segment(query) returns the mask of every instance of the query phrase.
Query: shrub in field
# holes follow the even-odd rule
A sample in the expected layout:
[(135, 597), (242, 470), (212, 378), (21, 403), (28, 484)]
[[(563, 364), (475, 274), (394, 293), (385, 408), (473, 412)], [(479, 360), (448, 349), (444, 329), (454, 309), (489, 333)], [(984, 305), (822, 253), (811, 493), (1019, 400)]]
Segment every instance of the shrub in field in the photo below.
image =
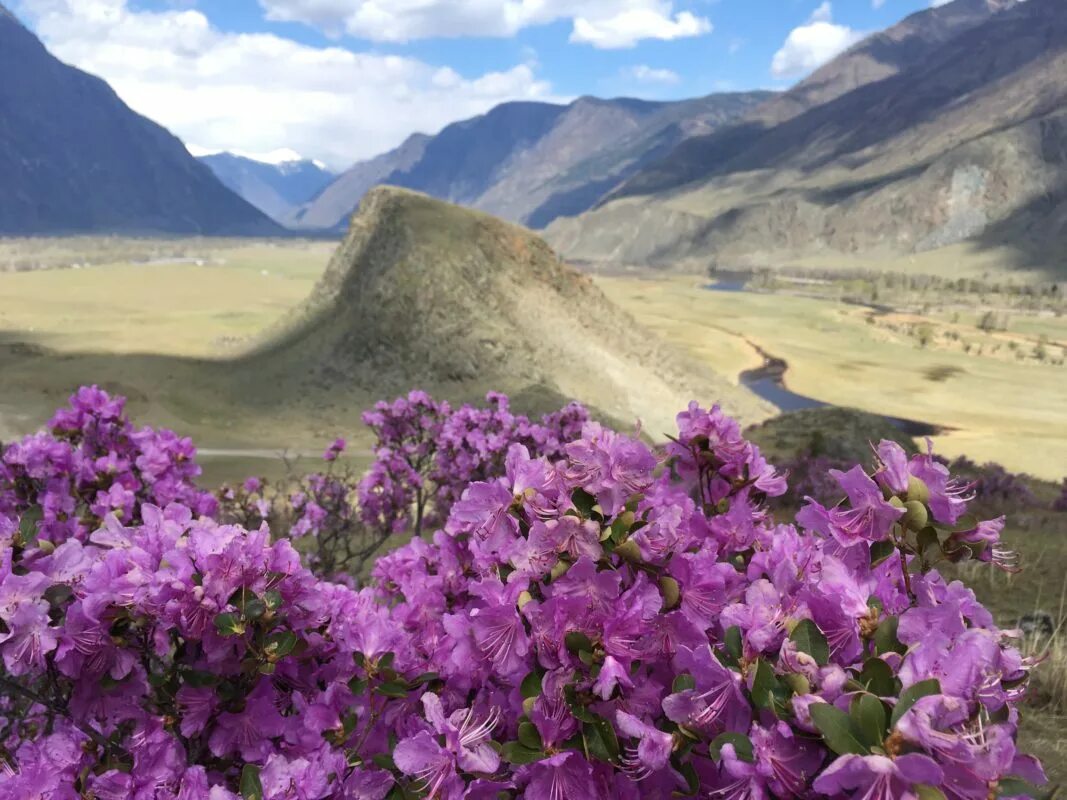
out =
[[(765, 504), (786, 491), (786, 482), (720, 411), (691, 406), (679, 415), (679, 435), (661, 451), (587, 421), (570, 437), (533, 441), (544, 455), (535, 456), (521, 425), (483, 443), (480, 422), (465, 428), (452, 460), (472, 450), (499, 459), (456, 469), (467, 483), (461, 490), (451, 482), (440, 444), (444, 423), (421, 394), (390, 406), (376, 429), (389, 446), (376, 453), (407, 507), (380, 517), (427, 532), (377, 562), (372, 585), (359, 591), (323, 580), (304, 567), (287, 539), (195, 514), (175, 498), (163, 507), (146, 498), (134, 515), (107, 515), (95, 529), (55, 538), (22, 501), (9, 503), (0, 522), (0, 649), (3, 698), (0, 798), (256, 799), (525, 798), (532, 800), (695, 797), (978, 798), (1028, 796), (1043, 779), (1039, 764), (1016, 751), (1017, 707), (1032, 667), (968, 589), (940, 578), (936, 564), (973, 559), (1013, 568), (998, 540), (1003, 520), (981, 521), (967, 513), (968, 496), (942, 463), (883, 441), (875, 468), (832, 472), (846, 500), (832, 507), (808, 500), (792, 525), (774, 523)], [(54, 446), (44, 435), (17, 446), (25, 453)]]

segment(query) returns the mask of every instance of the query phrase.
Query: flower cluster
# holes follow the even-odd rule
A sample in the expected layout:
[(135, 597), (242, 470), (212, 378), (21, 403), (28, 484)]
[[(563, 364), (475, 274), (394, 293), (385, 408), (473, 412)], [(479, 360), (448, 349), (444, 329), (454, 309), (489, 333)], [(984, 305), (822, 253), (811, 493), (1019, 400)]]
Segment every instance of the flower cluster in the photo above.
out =
[[(520, 424), (500, 440), (469, 427), (455, 451), (493, 454), (442, 515), (430, 541), (417, 537), (376, 563), (373, 585), (359, 591), (323, 580), (304, 567), (288, 539), (272, 540), (270, 530), (221, 524), (179, 502), (141, 504), (134, 520), (108, 513), (98, 527), (54, 546), (39, 538), (5, 549), (0, 564), (0, 759), (0, 800), (93, 798), (151, 800), (627, 799), (684, 797), (973, 798), (1028, 796), (1044, 778), (1039, 764), (1016, 750), (1018, 707), (1031, 666), (966, 587), (938, 575), (938, 562), (975, 559), (1013, 567), (998, 538), (1004, 520), (980, 521), (968, 513), (969, 492), (929, 453), (909, 457), (893, 442), (881, 442), (876, 466), (832, 473), (846, 499), (832, 507), (808, 500), (791, 525), (775, 521), (766, 506), (787, 484), (728, 416), (693, 405), (678, 416), (679, 434), (661, 452), (586, 420), (574, 437), (535, 438)], [(404, 463), (432, 476), (449, 413), (416, 395), (434, 427), (426, 450), (381, 408), (380, 427), (398, 424), (393, 443), (413, 446)], [(426, 484), (424, 522), (434, 518), (440, 483)], [(4, 511), (0, 530), (23, 530), (25, 510)]]
[(372, 526), (400, 531), (411, 530), (415, 537), (440, 525), (469, 483), (502, 475), (508, 448), (517, 443), (534, 455), (554, 459), (563, 455), (562, 446), (578, 438), (589, 416), (583, 406), (573, 403), (536, 423), (511, 411), (508, 398), (500, 393), (489, 393), (485, 407), (464, 405), (454, 411), (447, 402), (437, 402), (423, 391), (412, 391), (407, 397), (380, 403), (363, 415), (363, 421), (376, 434), (375, 461), (357, 488), (364, 521)]
[(31, 544), (31, 535), (41, 547), (55, 547), (70, 539), (83, 541), (110, 515), (129, 524), (139, 522), (141, 505), (148, 503), (164, 506), (178, 501), (199, 514), (213, 514), (217, 505), (212, 495), (197, 488), (195, 481), (200, 474), (192, 441), (167, 430), (135, 429), (124, 414), (125, 399), (115, 398), (95, 386), (81, 388), (70, 400), (69, 406), (56, 412), (46, 430), (0, 449), (0, 517), (22, 519), (22, 529), (6, 532), (0, 520), (0, 546), (19, 549)]

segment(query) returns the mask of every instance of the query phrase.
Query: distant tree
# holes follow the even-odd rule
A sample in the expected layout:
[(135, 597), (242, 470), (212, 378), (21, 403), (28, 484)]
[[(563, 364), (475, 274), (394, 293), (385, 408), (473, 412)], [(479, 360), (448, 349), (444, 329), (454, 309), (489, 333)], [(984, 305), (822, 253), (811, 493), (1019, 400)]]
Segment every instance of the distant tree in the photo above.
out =
[(932, 326), (927, 323), (922, 323), (915, 330), (915, 334), (921, 347), (924, 348), (928, 347), (934, 340), (934, 330)]

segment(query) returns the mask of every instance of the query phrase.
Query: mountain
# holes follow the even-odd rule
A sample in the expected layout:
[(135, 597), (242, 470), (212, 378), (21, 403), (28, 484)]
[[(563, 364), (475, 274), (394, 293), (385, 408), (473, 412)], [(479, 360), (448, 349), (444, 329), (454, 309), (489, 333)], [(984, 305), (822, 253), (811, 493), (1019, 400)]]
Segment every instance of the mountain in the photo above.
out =
[(486, 114), (447, 126), (434, 137), (414, 136), (396, 150), (353, 167), (297, 214), (300, 227), (334, 228), (342, 225), (369, 187), (384, 183), (409, 188), (539, 228), (562, 214), (576, 214), (589, 208), (603, 195), (652, 160), (661, 157), (686, 138), (711, 132), (773, 96), (769, 91), (715, 95), (688, 101), (652, 102), (629, 99), (606, 100), (584, 97), (566, 106), (546, 103), (520, 102), (501, 104)]
[(226, 152), (199, 157), (200, 161), (208, 166), (223, 184), (279, 223), (285, 224), (301, 205), (310, 200), (334, 180), (335, 176), (319, 163), (312, 160), (295, 158), (272, 163), (262, 161)]
[(627, 424), (641, 417), (654, 437), (672, 428), (664, 410), (680, 408), (693, 397), (719, 401), (750, 422), (769, 417), (773, 409), (746, 390), (732, 385), (657, 339), (607, 299), (589, 278), (565, 264), (529, 230), (401, 188), (377, 187), (364, 197), (347, 235), (308, 301), (241, 363), (240, 371), (254, 375), (259, 384), (295, 397), (332, 396), (331, 391), (367, 391), (379, 397), (418, 385), (450, 399), (475, 399), (493, 388), (512, 393), (523, 410), (545, 410), (567, 398), (576, 398)]
[(178, 139), (158, 125), (130, 110), (104, 81), (60, 62), (9, 12), (0, 5), (0, 204), (0, 234), (40, 234), (86, 232), (156, 232), (213, 234), (274, 234), (281, 230), (261, 212), (221, 184), (207, 167), (197, 162)]
[(431, 137), (421, 134), (413, 134), (399, 147), (373, 159), (359, 163), (338, 176), (319, 193), (313, 200), (294, 212), (290, 218), (290, 223), (296, 227), (312, 229), (331, 229), (347, 224), (347, 219), (365, 193), (375, 186), (386, 182), (390, 176), (408, 171), (420, 160)]
[(948, 5), (922, 12), (860, 44), (752, 115), (709, 136), (683, 143), (665, 158), (637, 174), (597, 208), (577, 218), (557, 221), (547, 233), (549, 240), (571, 258), (639, 264), (769, 266), (793, 262), (893, 260), (954, 245), (953, 259), (994, 250), (1011, 266), (1062, 272), (1061, 250), (1067, 224), (1067, 5), (1057, 0), (958, 0)]

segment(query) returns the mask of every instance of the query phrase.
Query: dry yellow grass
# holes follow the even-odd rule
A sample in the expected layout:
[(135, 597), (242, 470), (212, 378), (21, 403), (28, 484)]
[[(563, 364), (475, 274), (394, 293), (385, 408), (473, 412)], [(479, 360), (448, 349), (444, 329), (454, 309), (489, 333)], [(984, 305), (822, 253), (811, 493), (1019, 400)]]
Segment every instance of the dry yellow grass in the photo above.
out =
[(232, 351), (233, 347), (275, 321), (310, 292), (336, 246), (333, 242), (257, 242), (205, 252), (203, 263), (110, 263), (79, 269), (58, 269), (0, 274), (0, 331), (64, 352), (148, 353), (209, 358)]

